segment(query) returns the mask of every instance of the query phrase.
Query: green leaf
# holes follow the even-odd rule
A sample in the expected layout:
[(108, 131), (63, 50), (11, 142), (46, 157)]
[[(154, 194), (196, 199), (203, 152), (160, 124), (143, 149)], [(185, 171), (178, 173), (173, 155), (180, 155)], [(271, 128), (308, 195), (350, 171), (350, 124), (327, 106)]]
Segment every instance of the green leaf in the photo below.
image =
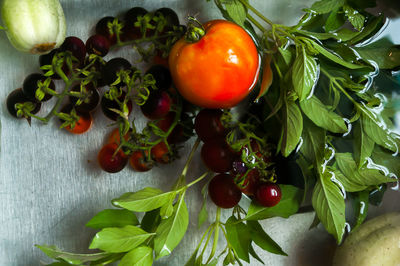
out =
[(348, 131), (346, 124), (341, 116), (332, 111), (316, 97), (312, 95), (312, 97), (301, 102), (300, 101), (300, 106), (305, 115), (316, 124), (316, 125), (334, 133), (344, 133)]
[(335, 156), (338, 167), (343, 174), (337, 171), (338, 170), (334, 171), (336, 178), (342, 184), (346, 191), (353, 192), (361, 191), (371, 186), (375, 186), (384, 183), (390, 182), (394, 182), (394, 179), (386, 176), (376, 169), (371, 169), (364, 167), (358, 168), (355, 162), (351, 153), (336, 153)]
[(206, 200), (204, 200), (202, 204), (202, 206), (198, 215), (198, 228), (200, 228), (208, 218), (208, 213), (206, 204)]
[(389, 126), (386, 121), (376, 114), (368, 110), (364, 109), (364, 114), (363, 112), (361, 118), (363, 130), (375, 143), (395, 153), (399, 151), (398, 144), (396, 140), (396, 134), (389, 129)]
[(145, 212), (153, 210), (159, 208), (164, 205), (168, 203), (171, 196), (176, 195), (176, 191), (172, 191), (164, 193), (160, 190), (155, 188), (148, 187), (133, 193), (134, 192), (125, 193), (119, 198), (112, 200), (112, 203), (116, 206), (124, 208), (132, 211), (139, 212)]
[(353, 38), (359, 34), (359, 32), (352, 31), (346, 28), (343, 28), (335, 32), (322, 32), (324, 33), (318, 32), (314, 32), (303, 30), (296, 30), (296, 32), (305, 36), (312, 37), (320, 41), (324, 40), (335, 39), (341, 42), (347, 41)]
[(228, 14), (234, 22), (243, 27), (244, 27), (244, 23), (246, 19), (247, 13), (247, 11), (245, 7), (240, 1), (236, 0), (232, 0), (230, 1), (226, 1), (225, 6), (226, 10)]
[(90, 249), (94, 249), (98, 248), (105, 251), (114, 253), (125, 252), (129, 251), (133, 249), (138, 246), (155, 233), (148, 233), (140, 228), (135, 226), (128, 225), (121, 228), (107, 228), (103, 229), (95, 235), (89, 247)]
[(153, 262), (153, 252), (152, 248), (145, 246), (141, 246), (132, 250), (123, 257), (118, 265), (121, 266), (151, 266)]
[(248, 212), (245, 219), (250, 221), (251, 220), (261, 220), (277, 216), (287, 218), (297, 212), (302, 201), (303, 197), (303, 190), (296, 187), (295, 186), (280, 184), (280, 188), (282, 193), (282, 197), (279, 203), (272, 207), (264, 207), (253, 201), (249, 207)]
[(292, 72), (292, 78), (294, 89), (298, 96), (300, 101), (302, 101), (308, 97), (312, 92), (314, 88), (318, 78), (319, 72), (319, 67), (314, 57), (308, 55), (305, 50), (303, 45), (302, 48), (298, 54), (294, 62)]
[(353, 207), (356, 220), (352, 230), (354, 230), (362, 224), (366, 218), (368, 213), (369, 203), (369, 191), (365, 190), (360, 192), (352, 194), (353, 203)]
[(283, 128), (283, 136), (281, 144), (282, 145), (281, 150), (282, 154), (286, 157), (296, 148), (298, 143), (299, 143), (303, 128), (303, 120), (301, 112), (297, 104), (292, 101), (288, 101), (284, 108), (284, 112), (285, 118)]
[(372, 47), (364, 46), (366, 47), (354, 48), (360, 55), (363, 59), (367, 60), (371, 60), (375, 62), (381, 69), (392, 69), (400, 66), (400, 46), (396, 45), (389, 46), (376, 47)]
[(167, 218), (173, 214), (174, 209), (173, 204), (176, 197), (176, 193), (175, 195), (174, 193), (170, 195), (168, 200), (166, 204), (163, 205), (160, 209), (160, 215), (162, 219), (163, 219)]
[(365, 17), (356, 10), (351, 7), (348, 5), (344, 5), (343, 8), (343, 10), (349, 21), (353, 26), (353, 27), (359, 31), (364, 27), (365, 19)]
[(400, 175), (400, 164), (398, 160), (398, 156), (393, 156), (393, 154), (385, 150), (378, 146), (374, 150), (372, 156), (373, 161), (379, 165), (383, 165), (388, 168), (389, 171), (399, 177)]
[(338, 186), (331, 180), (332, 174), (328, 172), (320, 174), (320, 178), (317, 182), (312, 197), (312, 204), (316, 212), (319, 219), (324, 226), (326, 230), (336, 238), (337, 243), (341, 243), (344, 232), (345, 226), (345, 204), (344, 197)]
[(185, 234), (188, 224), (189, 219), (188, 212), (186, 204), (184, 200), (184, 193), (175, 205), (174, 208), (174, 214), (166, 219), (162, 220), (156, 231), (156, 236), (154, 240), (154, 249), (156, 253), (157, 259), (170, 254), (172, 251), (179, 243)]
[(264, 250), (275, 254), (287, 256), (287, 255), (277, 243), (267, 234), (259, 223), (260, 222), (248, 220), (247, 224), (250, 229), (251, 237), (254, 243)]
[(239, 258), (249, 263), (250, 262), (249, 255), (249, 250), (251, 243), (251, 237), (249, 229), (243, 222), (239, 222), (237, 218), (232, 216), (225, 222), (225, 227), (227, 235), (227, 241), (232, 247), (236, 253)]
[(325, 130), (317, 126), (309, 120), (305, 118), (304, 123), (304, 128), (302, 136), (303, 139), (303, 143), (300, 149), (300, 151), (309, 162), (314, 162), (318, 168), (323, 162), (325, 149), (326, 139), (326, 134)]
[(369, 67), (371, 67), (366, 65), (361, 65), (355, 64), (348, 62), (331, 52), (326, 49), (320, 45), (316, 42), (309, 39), (309, 42), (312, 46), (315, 49), (321, 54), (331, 61), (350, 69), (359, 69)]
[(100, 253), (86, 254), (77, 254), (66, 252), (63, 251), (54, 246), (40, 245), (34, 245), (37, 247), (49, 257), (53, 259), (60, 260), (60, 259), (71, 264), (75, 265), (79, 265), (84, 263), (89, 262), (95, 261), (108, 256), (109, 254), (104, 252)]
[(372, 20), (368, 22), (362, 31), (358, 35), (347, 42), (349, 45), (353, 45), (358, 43), (366, 39), (367, 39), (377, 32), (378, 32), (381, 27), (383, 26), (384, 16), (383, 14), (379, 15), (379, 16), (372, 18)]
[(263, 260), (261, 259), (255, 251), (252, 245), (250, 245), (249, 249), (249, 253), (250, 255), (261, 263), (264, 264)]
[(331, 12), (326, 21), (325, 26), (325, 31), (328, 32), (334, 31), (341, 27), (345, 22), (344, 14), (341, 11), (340, 13), (340, 8), (337, 8), (337, 9)]
[(139, 224), (138, 220), (136, 216), (133, 212), (127, 210), (111, 209), (107, 209), (100, 212), (93, 217), (85, 226), (95, 229), (102, 229), (106, 227), (122, 227), (128, 225), (137, 225)]
[(311, 10), (317, 13), (318, 14), (325, 14), (330, 12), (334, 10), (339, 8), (344, 5), (345, 1), (343, 0), (323, 0), (315, 2), (311, 7)]
[(363, 125), (360, 123), (356, 123), (353, 130), (354, 138), (354, 155), (356, 159), (356, 161), (359, 167), (363, 166), (371, 155), (373, 151), (375, 146), (375, 142), (365, 133), (363, 129)]
[(151, 211), (145, 213), (145, 214), (142, 219), (140, 224), (141, 228), (147, 232), (155, 232), (157, 228), (161, 221), (160, 213), (160, 209), (156, 209)]

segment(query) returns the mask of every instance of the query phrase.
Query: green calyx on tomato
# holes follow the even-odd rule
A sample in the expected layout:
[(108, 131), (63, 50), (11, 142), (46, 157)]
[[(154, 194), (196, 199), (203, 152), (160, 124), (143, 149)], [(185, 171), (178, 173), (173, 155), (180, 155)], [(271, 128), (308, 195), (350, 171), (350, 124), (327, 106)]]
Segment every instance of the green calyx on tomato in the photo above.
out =
[[(187, 42), (185, 38), (180, 39), (172, 48), (169, 57), (169, 65), (174, 83), (182, 96), (190, 102), (201, 107), (210, 108), (229, 108), (235, 106), (245, 98), (253, 88), (258, 78), (260, 63), (260, 58), (255, 44), (251, 36), (242, 28), (236, 24), (225, 20), (213, 20), (206, 23), (202, 26), (205, 33), (197, 42)], [(199, 31), (193, 35), (199, 35)]]

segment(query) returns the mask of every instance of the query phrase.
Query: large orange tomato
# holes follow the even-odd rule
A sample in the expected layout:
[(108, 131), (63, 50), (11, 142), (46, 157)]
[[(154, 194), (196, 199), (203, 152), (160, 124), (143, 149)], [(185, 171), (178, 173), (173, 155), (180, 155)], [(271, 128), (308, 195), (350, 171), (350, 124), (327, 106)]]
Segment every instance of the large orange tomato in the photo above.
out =
[(246, 97), (253, 88), (258, 76), (260, 60), (256, 47), (250, 35), (241, 27), (231, 22), (223, 20), (214, 20), (202, 25), (206, 33), (198, 41), (193, 43), (187, 42), (184, 38), (175, 43), (170, 52), (169, 59), (169, 65), (175, 85), (183, 97), (192, 103), (199, 106), (207, 108), (229, 108), (235, 106)]

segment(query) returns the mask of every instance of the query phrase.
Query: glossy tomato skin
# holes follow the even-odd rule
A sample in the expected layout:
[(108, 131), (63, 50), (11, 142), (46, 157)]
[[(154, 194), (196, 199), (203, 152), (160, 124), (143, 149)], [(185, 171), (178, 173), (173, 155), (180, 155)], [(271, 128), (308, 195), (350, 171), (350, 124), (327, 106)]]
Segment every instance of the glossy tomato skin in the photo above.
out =
[(241, 192), (234, 182), (234, 180), (232, 176), (228, 174), (219, 174), (215, 176), (210, 182), (208, 186), (208, 192), (211, 199), (218, 207), (225, 208), (227, 209), (236, 206), (239, 202), (242, 196)]
[(128, 161), (128, 158), (123, 152), (120, 148), (117, 152), (118, 146), (116, 143), (108, 143), (102, 147), (98, 154), (98, 161), (101, 168), (105, 171), (111, 173), (116, 173), (122, 170), (126, 165)]
[(175, 85), (184, 98), (196, 105), (207, 108), (229, 108), (235, 106), (246, 97), (253, 88), (258, 76), (260, 60), (256, 47), (253, 40), (249, 34), (239, 26), (231, 22), (223, 20), (213, 20), (203, 25), (206, 33), (200, 40), (194, 43), (189, 43), (181, 38), (172, 48), (169, 57), (169, 65), (173, 80)]

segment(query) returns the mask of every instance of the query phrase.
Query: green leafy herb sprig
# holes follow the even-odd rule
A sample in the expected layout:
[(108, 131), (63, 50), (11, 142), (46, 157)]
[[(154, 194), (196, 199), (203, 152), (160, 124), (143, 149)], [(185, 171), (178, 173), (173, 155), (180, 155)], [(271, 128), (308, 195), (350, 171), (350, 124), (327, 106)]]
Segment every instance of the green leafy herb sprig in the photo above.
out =
[[(236, 0), (226, 1), (214, 0), (224, 17), (246, 28), (257, 37), (260, 52), (271, 57), (271, 64), (266, 66), (272, 69), (274, 81), (262, 96), (271, 108), (265, 108), (262, 119), (265, 128), (281, 128), (280, 134), (271, 134), (278, 144), (278, 150), (286, 157), (293, 153), (300, 153), (297, 162), (303, 173), (306, 193), (311, 194), (313, 207), (316, 212), (316, 219), (341, 243), (346, 228), (345, 201), (347, 194), (359, 204), (368, 205), (368, 195), (382, 189), (381, 184), (398, 182), (398, 154), (400, 142), (400, 134), (395, 133), (388, 92), (378, 91), (373, 84), (377, 75), (391, 75), (387, 71), (400, 66), (399, 48), (386, 39), (370, 43), (385, 26), (385, 16), (370, 14), (365, 8), (375, 7), (375, 1), (336, 0), (323, 0), (315, 2), (305, 13), (297, 25), (290, 27), (273, 23), (245, 0)], [(355, 214), (357, 222), (353, 225), (358, 226), (367, 215), (358, 207)], [(270, 28), (264, 28), (263, 24), (268, 24)]]
[[(314, 3), (305, 13), (297, 25), (289, 27), (272, 22), (245, 0), (214, 0), (224, 17), (246, 28), (255, 37), (260, 52), (266, 59), (263, 73), (269, 73), (274, 76), (272, 84), (261, 89), (257, 101), (263, 103), (257, 117), (265, 135), (247, 136), (246, 141), (251, 137), (273, 140), (278, 154), (295, 159), (303, 174), (300, 184), (280, 184), (282, 199), (276, 206), (268, 208), (258, 205), (254, 200), (246, 210), (239, 206), (234, 208), (232, 214), (226, 221), (222, 221), (221, 209), (217, 209), (215, 221), (208, 226), (186, 265), (217, 265), (221, 258), (224, 265), (247, 262), (252, 258), (264, 263), (254, 250), (254, 245), (274, 254), (287, 255), (282, 249), (264, 230), (258, 221), (274, 217), (287, 218), (306, 209), (305, 200), (309, 195), (316, 216), (312, 226), (322, 223), (326, 229), (340, 243), (345, 235), (347, 220), (345, 215), (347, 198), (353, 202), (356, 220), (351, 223), (354, 229), (361, 224), (366, 216), (369, 204), (379, 204), (387, 185), (397, 180), (399, 170), (398, 149), (400, 136), (394, 131), (390, 97), (373, 85), (376, 78), (390, 76), (389, 70), (400, 66), (400, 55), (398, 47), (387, 41), (380, 41), (379, 45), (366, 42), (379, 34), (385, 23), (383, 15), (374, 16), (365, 10), (375, 5), (375, 1), (343, 0), (324, 0)], [(120, 265), (151, 265), (153, 261), (170, 254), (183, 238), (189, 223), (189, 218), (185, 198), (186, 190), (207, 177), (207, 172), (187, 185), (186, 177), (192, 157), (199, 143), (197, 140), (182, 173), (172, 188), (167, 193), (153, 187), (127, 193), (111, 202), (118, 208), (101, 211), (87, 223), (88, 227), (100, 230), (91, 241), (90, 248), (102, 251), (94, 254), (76, 254), (64, 252), (53, 246), (38, 246), (45, 254), (58, 261), (50, 265), (105, 265), (118, 261)], [(202, 191), (204, 199), (198, 218), (198, 224), (202, 227), (208, 216), (206, 203), (207, 195), (205, 185)], [(217, 252), (221, 235), (226, 239), (226, 245), (222, 252)], [(236, 138), (233, 130), (227, 140), (234, 146)], [(120, 124), (123, 132), (131, 131), (132, 126)], [(241, 134), (252, 131), (242, 127)], [(140, 222), (137, 213), (145, 213)]]

